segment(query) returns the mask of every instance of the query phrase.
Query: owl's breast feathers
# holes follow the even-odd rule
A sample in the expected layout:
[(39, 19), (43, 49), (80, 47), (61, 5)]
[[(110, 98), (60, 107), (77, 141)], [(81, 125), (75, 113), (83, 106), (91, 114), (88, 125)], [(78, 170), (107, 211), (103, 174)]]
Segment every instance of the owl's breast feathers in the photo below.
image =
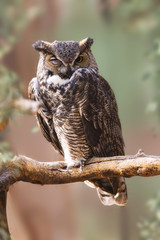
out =
[[(85, 159), (93, 156), (104, 157), (102, 156), (124, 155), (124, 144), (121, 130), (121, 126), (118, 114), (117, 106), (114, 94), (107, 81), (102, 78), (98, 73), (91, 69), (81, 68), (74, 73), (69, 81), (61, 85), (55, 85), (51, 81), (49, 85), (46, 80), (46, 85), (43, 84), (43, 94), (41, 87), (40, 87), (33, 91), (33, 85), (29, 90), (32, 94), (31, 99), (36, 100), (40, 100), (44, 103), (44, 107), (37, 113), (37, 118), (43, 134), (50, 143), (63, 155), (63, 148), (62, 143), (63, 139), (60, 139), (61, 134), (64, 135), (67, 140), (71, 152), (79, 154)], [(36, 82), (35, 87), (39, 86)], [(36, 96), (37, 92), (41, 93)]]

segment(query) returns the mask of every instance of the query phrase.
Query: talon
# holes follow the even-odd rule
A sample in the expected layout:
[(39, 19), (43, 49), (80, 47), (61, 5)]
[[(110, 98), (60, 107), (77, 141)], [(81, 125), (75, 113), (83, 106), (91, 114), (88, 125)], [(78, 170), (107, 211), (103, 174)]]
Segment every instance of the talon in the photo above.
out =
[(80, 160), (80, 172), (82, 172), (84, 165), (85, 160), (84, 162), (84, 160)]
[(136, 158), (141, 157), (145, 157), (146, 155), (142, 149), (139, 149), (137, 154), (135, 156)]
[(71, 175), (71, 172), (69, 171), (69, 167), (68, 165), (66, 169), (69, 175)]

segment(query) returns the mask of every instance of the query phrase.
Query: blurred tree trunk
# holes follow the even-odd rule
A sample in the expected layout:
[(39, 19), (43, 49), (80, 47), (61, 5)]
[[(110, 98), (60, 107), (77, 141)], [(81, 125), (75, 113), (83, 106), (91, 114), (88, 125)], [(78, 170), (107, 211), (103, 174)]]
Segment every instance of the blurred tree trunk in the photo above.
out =
[(0, 193), (0, 239), (3, 240), (11, 240), (8, 228), (6, 213), (6, 199), (7, 193), (3, 191), (1, 192)]

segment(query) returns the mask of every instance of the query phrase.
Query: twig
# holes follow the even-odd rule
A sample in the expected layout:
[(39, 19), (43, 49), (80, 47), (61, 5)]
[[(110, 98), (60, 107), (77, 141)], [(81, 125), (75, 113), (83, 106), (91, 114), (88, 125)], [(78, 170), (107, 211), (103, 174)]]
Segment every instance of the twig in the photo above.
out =
[(38, 110), (41, 104), (38, 102), (30, 100), (24, 98), (20, 98), (15, 100), (13, 106), (14, 104), (14, 108), (24, 113), (33, 114), (37, 113)]

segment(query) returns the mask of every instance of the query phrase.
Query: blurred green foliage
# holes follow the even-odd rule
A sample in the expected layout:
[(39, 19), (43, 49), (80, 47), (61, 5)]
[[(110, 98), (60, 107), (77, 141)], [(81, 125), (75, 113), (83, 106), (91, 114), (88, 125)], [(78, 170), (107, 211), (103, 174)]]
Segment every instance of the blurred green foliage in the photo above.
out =
[[(4, 1), (0, 1), (0, 64), (1, 62), (0, 69), (0, 131), (4, 129), (7, 124), (9, 119), (16, 113), (14, 107), (14, 101), (19, 98), (21, 94), (18, 77), (14, 72), (12, 72), (4, 66), (3, 61), (7, 54), (9, 54), (14, 47), (15, 44), (20, 41), (21, 36), (23, 31), (27, 26), (39, 13), (40, 8), (33, 6), (26, 8), (24, 0), (6, 0)], [(1, 136), (0, 143), (0, 160), (4, 160), (11, 157), (12, 155), (8, 150), (8, 146), (6, 142), (3, 142)]]
[(138, 226), (140, 230), (140, 235), (142, 239), (151, 240), (159, 240), (160, 238), (160, 193), (158, 193), (156, 197), (152, 199), (150, 199), (147, 203), (147, 207), (149, 211), (149, 217), (147, 218), (142, 218), (140, 222), (139, 221)]
[(27, 9), (26, 10), (25, 2), (22, 0), (15, 0), (9, 1), (11, 0), (6, 0), (4, 1), (0, 1), (0, 21), (1, 25), (0, 32), (0, 59), (3, 59), (4, 56), (12, 50), (13, 46), (19, 41), (22, 34), (22, 32), (28, 25), (39, 13), (39, 9), (37, 6), (33, 6)]
[[(19, 90), (17, 85), (18, 83), (18, 79), (16, 74), (10, 71), (5, 67), (2, 64), (0, 67), (0, 125), (2, 125), (14, 114), (13, 107), (14, 100), (18, 98), (20, 95)], [(2, 127), (3, 129), (3, 126)]]
[(3, 164), (4, 164), (8, 161), (13, 158), (13, 154), (9, 149), (9, 143), (5, 141), (1, 141), (0, 144), (0, 165), (2, 168)]
[[(150, 62), (152, 67), (150, 70), (151, 71), (146, 72), (144, 76), (148, 80), (153, 82), (154, 94), (152, 98), (152, 101), (148, 104), (147, 109), (148, 112), (152, 114), (157, 116), (158, 124), (160, 121), (160, 37), (158, 38), (155, 37), (155, 39), (153, 42), (153, 46), (149, 54), (148, 58)], [(159, 34), (160, 36), (160, 33)]]
[(152, 97), (146, 108), (148, 113), (150, 113), (154, 118), (158, 119), (158, 124), (160, 121), (160, 0), (143, 0), (139, 1), (135, 0), (131, 0), (129, 1), (123, 1), (119, 6), (118, 10), (128, 29), (131, 31), (139, 32), (149, 38), (150, 42), (150, 47), (146, 53), (146, 57), (148, 61), (148, 65), (146, 62), (146, 70), (143, 75), (143, 80), (147, 80), (152, 83), (153, 91)]
[[(98, 1), (105, 6), (101, 10), (102, 16), (105, 21), (113, 27), (114, 24), (117, 23), (123, 32), (125, 30), (127, 34), (133, 34), (132, 36), (137, 43), (138, 48), (138, 43), (140, 36), (144, 37), (144, 47), (148, 47), (145, 53), (146, 62), (144, 68), (143, 77), (142, 75), (142, 80), (147, 81), (145, 87), (144, 83), (144, 89), (148, 85), (151, 85), (150, 92), (150, 99), (148, 99), (148, 104), (146, 104), (146, 112), (150, 114), (155, 121), (159, 124), (160, 120), (160, 0), (140, 0), (142, 1), (135, 0), (127, 0), (125, 1), (121, 0), (119, 4), (115, 8), (110, 10), (109, 17), (110, 15), (110, 21), (108, 21), (108, 18), (104, 18), (104, 16), (107, 16), (109, 3), (104, 5), (104, 2), (110, 2), (107, 0), (100, 0)], [(131, 48), (129, 50), (130, 54), (132, 54)], [(137, 48), (137, 52), (141, 50)]]

